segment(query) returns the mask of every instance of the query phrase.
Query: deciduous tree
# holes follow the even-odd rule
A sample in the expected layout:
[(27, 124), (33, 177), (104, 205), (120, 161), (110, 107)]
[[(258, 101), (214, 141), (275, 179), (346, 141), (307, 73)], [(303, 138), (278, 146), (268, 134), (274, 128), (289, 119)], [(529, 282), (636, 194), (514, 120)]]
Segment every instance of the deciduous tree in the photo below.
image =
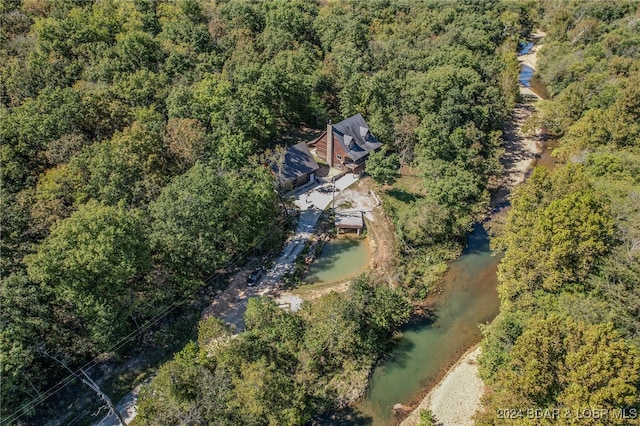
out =
[(386, 149), (384, 149), (370, 153), (366, 165), (366, 171), (376, 182), (387, 185), (392, 184), (399, 175), (398, 170), (400, 166), (397, 154), (393, 153), (388, 153)]
[(37, 252), (26, 260), (29, 276), (34, 282), (41, 283), (43, 291), (58, 305), (77, 318), (77, 322), (85, 327), (89, 340), (97, 350), (104, 349), (120, 337), (120, 333), (125, 329), (134, 296), (135, 280), (150, 267), (150, 255), (140, 215), (120, 208), (104, 206), (96, 202), (90, 202), (80, 208), (67, 219), (58, 223), (38, 248)]

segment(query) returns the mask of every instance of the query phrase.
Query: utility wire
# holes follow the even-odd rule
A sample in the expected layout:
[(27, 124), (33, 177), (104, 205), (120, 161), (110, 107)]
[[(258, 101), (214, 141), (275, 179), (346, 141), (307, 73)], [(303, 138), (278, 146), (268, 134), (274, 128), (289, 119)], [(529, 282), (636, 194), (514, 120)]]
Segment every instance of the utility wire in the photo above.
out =
[[(85, 371), (93, 367), (99, 363), (100, 354), (72, 373), (70, 374), (48, 390), (40, 394), (35, 398), (24, 404), (17, 410), (6, 418), (0, 420), (0, 424), (4, 425), (8, 425), (15, 421), (66, 387)], [(186, 297), (170, 305), (148, 320), (135, 330), (130, 333), (104, 352), (115, 352), (131, 340), (137, 337), (146, 331), (165, 317), (179, 306), (184, 304), (199, 291), (220, 277), (225, 274), (221, 272), (215, 272), (202, 281), (205, 283), (186, 295)], [(239, 262), (254, 249), (269, 238), (268, 234), (245, 251), (237, 254), (233, 257), (226, 266), (226, 268), (237, 267)], [(292, 222), (295, 216), (289, 215), (285, 218), (280, 220), (275, 226), (278, 229), (284, 230), (286, 226)]]

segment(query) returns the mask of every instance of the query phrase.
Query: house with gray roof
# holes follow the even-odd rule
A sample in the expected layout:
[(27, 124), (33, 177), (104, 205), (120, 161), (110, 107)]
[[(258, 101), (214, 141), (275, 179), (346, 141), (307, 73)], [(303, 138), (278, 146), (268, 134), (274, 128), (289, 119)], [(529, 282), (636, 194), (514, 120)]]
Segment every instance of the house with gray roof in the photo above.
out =
[(359, 113), (355, 115), (335, 124), (328, 123), (327, 130), (310, 144), (316, 148), (316, 155), (332, 167), (339, 169), (356, 173), (362, 172), (367, 158), (370, 152), (379, 149), (382, 145), (371, 132), (368, 125), (361, 114)]
[(315, 174), (319, 166), (311, 154), (307, 145), (304, 141), (297, 144), (286, 148), (284, 153), (284, 157), (277, 161), (272, 162), (271, 169), (276, 178), (276, 183), (279, 189), (284, 191), (288, 191), (315, 180)]

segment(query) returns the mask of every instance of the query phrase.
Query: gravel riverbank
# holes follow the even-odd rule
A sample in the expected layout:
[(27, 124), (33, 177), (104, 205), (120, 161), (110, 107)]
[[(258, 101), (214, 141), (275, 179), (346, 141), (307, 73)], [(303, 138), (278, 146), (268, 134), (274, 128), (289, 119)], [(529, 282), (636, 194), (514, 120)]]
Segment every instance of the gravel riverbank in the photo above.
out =
[(427, 395), (410, 415), (402, 422), (400, 426), (412, 426), (418, 423), (420, 416), (420, 410), (425, 409), (431, 410), (438, 425), (450, 426), (460, 426), (473, 425), (473, 415), (479, 409), (485, 386), (483, 382), (478, 376), (478, 370), (477, 359), (480, 353), (480, 347), (476, 345), (461, 357), (455, 365), (448, 371), (444, 377)]

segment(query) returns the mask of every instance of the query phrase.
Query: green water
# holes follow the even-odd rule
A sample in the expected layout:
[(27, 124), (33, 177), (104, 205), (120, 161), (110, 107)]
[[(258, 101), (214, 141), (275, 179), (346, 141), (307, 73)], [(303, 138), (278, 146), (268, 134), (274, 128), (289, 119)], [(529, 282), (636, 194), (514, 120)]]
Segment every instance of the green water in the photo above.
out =
[(349, 238), (347, 237), (329, 241), (325, 244), (320, 255), (310, 266), (308, 271), (303, 277), (304, 282), (310, 284), (323, 284), (337, 282), (343, 280), (347, 280), (363, 272), (367, 267), (370, 257), (369, 245), (366, 238)]
[[(425, 393), (462, 354), (482, 338), (478, 324), (490, 323), (499, 311), (499, 301), (497, 293), (497, 266), (502, 256), (491, 256), (488, 235), (481, 225), (476, 225), (467, 240), (467, 247), (460, 258), (450, 264), (444, 279), (443, 292), (434, 303), (431, 317), (409, 325), (403, 331), (403, 335), (390, 355), (373, 373), (367, 397), (354, 407), (332, 417), (326, 424), (357, 425), (394, 425), (400, 420), (394, 416), (393, 407), (396, 403), (411, 404), (418, 403)], [(529, 86), (544, 99), (550, 97), (544, 83), (536, 77), (534, 70), (522, 67), (521, 72), (521, 83)], [(552, 170), (556, 164), (551, 152), (555, 146), (554, 141), (546, 141), (543, 152), (535, 163)]]
[(491, 255), (488, 243), (488, 237), (482, 226), (477, 225), (469, 237), (467, 249), (459, 259), (452, 263), (444, 278), (443, 292), (434, 304), (431, 318), (408, 326), (388, 359), (374, 371), (367, 397), (355, 407), (354, 411), (347, 414), (347, 419), (341, 419), (340, 424), (363, 424), (384, 425), (395, 424), (393, 406), (397, 403), (407, 404), (420, 400), (424, 389), (434, 384), (438, 379), (462, 353), (482, 338), (478, 325), (489, 322), (497, 315), (499, 306), (496, 271), (500, 257)]

